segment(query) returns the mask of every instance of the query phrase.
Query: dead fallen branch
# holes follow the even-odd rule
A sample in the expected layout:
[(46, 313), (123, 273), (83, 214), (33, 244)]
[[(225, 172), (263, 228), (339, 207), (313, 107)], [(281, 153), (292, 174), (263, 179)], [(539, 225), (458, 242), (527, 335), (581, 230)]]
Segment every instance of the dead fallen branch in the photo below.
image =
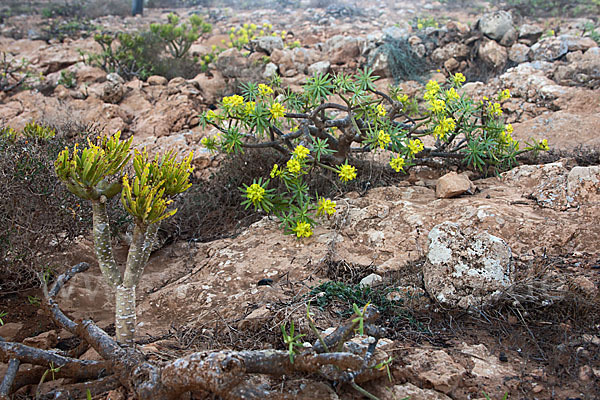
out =
[[(15, 377), (20, 363), (28, 363), (47, 368), (49, 364), (61, 368), (56, 375), (79, 383), (70, 383), (60, 390), (60, 394), (76, 398), (88, 390), (94, 394), (122, 385), (138, 399), (177, 399), (187, 392), (203, 391), (212, 393), (226, 399), (245, 399), (294, 398), (291, 394), (274, 393), (267, 389), (250, 385), (248, 378), (253, 374), (265, 374), (275, 376), (287, 375), (299, 373), (318, 374), (338, 384), (350, 384), (358, 390), (363, 390), (356, 383), (378, 378), (386, 374), (383, 368), (374, 368), (375, 364), (372, 360), (377, 344), (385, 331), (374, 325), (379, 313), (373, 306), (367, 306), (360, 314), (356, 314), (331, 334), (312, 345), (295, 344), (300, 350), (285, 351), (280, 350), (199, 352), (165, 363), (149, 363), (142, 352), (133, 346), (121, 345), (90, 320), (73, 321), (62, 312), (54, 299), (60, 290), (75, 274), (87, 270), (89, 266), (81, 262), (59, 277), (50, 291), (44, 288), (45, 306), (56, 324), (75, 334), (94, 349), (105, 361), (87, 361), (65, 356), (56, 351), (39, 350), (22, 344), (0, 341), (0, 361), (12, 363), (0, 389), (5, 396), (35, 377), (43, 368), (37, 367), (30, 377)], [(359, 325), (369, 336), (366, 346), (344, 346), (354, 336)], [(59, 395), (58, 389), (46, 396)]]

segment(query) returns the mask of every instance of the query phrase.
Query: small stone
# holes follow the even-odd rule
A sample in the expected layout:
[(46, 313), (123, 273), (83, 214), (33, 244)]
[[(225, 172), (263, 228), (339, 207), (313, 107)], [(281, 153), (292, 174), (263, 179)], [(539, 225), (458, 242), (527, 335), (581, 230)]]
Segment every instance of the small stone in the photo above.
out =
[(23, 328), (23, 324), (19, 322), (12, 322), (8, 323), (4, 323), (4, 325), (0, 326), (0, 337), (4, 338), (7, 341), (15, 341), (19, 334)]
[(380, 275), (373, 273), (361, 279), (359, 286), (364, 287), (371, 287), (382, 281), (383, 279)]
[(23, 344), (40, 349), (44, 350), (48, 350), (53, 348), (58, 344), (57, 331), (51, 330), (38, 335), (34, 337), (27, 338), (23, 340)]
[(168, 81), (165, 77), (157, 75), (153, 75), (148, 78), (147, 81), (149, 85), (153, 85), (158, 86), (167, 85)]
[(467, 192), (474, 193), (475, 187), (466, 175), (462, 174), (458, 174), (455, 172), (451, 172), (439, 178), (436, 187), (436, 198), (450, 198), (455, 197)]

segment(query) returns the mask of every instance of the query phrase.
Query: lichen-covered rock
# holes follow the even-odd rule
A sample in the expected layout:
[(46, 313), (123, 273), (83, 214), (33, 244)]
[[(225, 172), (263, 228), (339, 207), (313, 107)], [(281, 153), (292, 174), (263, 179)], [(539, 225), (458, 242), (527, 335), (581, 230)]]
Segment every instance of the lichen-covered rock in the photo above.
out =
[(466, 309), (472, 306), (478, 307), (485, 304), (494, 293), (507, 287), (513, 283), (513, 266), (511, 249), (505, 241), (486, 232), (472, 234), (462, 231), (457, 223), (445, 222), (434, 227), (428, 235), (429, 243), (427, 258), (423, 271), (425, 286), (430, 295), (444, 305)]
[(488, 13), (483, 15), (478, 22), (479, 28), (484, 35), (491, 39), (499, 41), (509, 30), (514, 29), (512, 15), (506, 11), (501, 10), (492, 13)]
[(121, 101), (126, 92), (125, 86), (123, 85), (124, 81), (117, 73), (111, 73), (106, 76), (107, 81), (103, 84), (101, 93), (100, 97), (104, 102), (109, 103), (115, 104)]

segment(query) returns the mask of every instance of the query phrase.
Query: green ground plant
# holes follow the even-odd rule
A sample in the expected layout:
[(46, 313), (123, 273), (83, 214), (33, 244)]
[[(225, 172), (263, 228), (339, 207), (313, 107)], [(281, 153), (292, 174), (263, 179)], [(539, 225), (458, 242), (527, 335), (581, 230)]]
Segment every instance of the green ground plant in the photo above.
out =
[[(224, 97), (216, 111), (210, 110), (201, 115), (201, 123), (211, 125), (219, 131), (218, 135), (203, 138), (202, 143), (207, 149), (231, 154), (243, 152), (245, 148), (272, 148), (289, 158), (285, 165), (273, 165), (269, 176), (255, 180), (241, 188), (245, 206), (275, 215), (280, 221), (285, 232), (299, 237), (310, 237), (318, 217), (329, 217), (336, 212), (336, 202), (310, 193), (305, 178), (319, 169), (336, 173), (342, 184), (356, 178), (357, 174), (353, 161), (357, 154), (369, 152), (386, 152), (389, 156), (389, 166), (398, 173), (405, 173), (408, 168), (417, 165), (440, 167), (446, 162), (454, 162), (485, 173), (494, 173), (515, 166), (519, 155), (549, 149), (546, 141), (531, 141), (524, 146), (512, 138), (513, 127), (503, 121), (501, 103), (511, 96), (508, 90), (501, 91), (495, 99), (474, 100), (458, 92), (466, 77), (459, 73), (450, 77), (443, 85), (430, 80), (422, 97), (423, 104), (417, 117), (409, 115), (411, 100), (397, 88), (393, 87), (386, 94), (375, 88), (376, 76), (366, 69), (352, 76), (341, 73), (335, 76), (318, 74), (308, 79), (300, 93), (278, 87), (252, 83), (242, 85), (242, 94)], [(341, 103), (329, 102), (333, 94), (342, 99)], [(426, 147), (425, 141), (433, 144)]]
[[(191, 186), (190, 179), (192, 153), (181, 161), (177, 161), (177, 153), (171, 152), (150, 158), (146, 151), (135, 151), (132, 164), (133, 172), (132, 178), (122, 172), (132, 157), (130, 149), (132, 140), (120, 140), (120, 131), (109, 137), (97, 137), (95, 141), (89, 140), (87, 146), (81, 150), (77, 146), (72, 150), (67, 148), (59, 154), (55, 162), (56, 174), (70, 192), (83, 200), (91, 202), (93, 213), (93, 232), (95, 252), (103, 275), (108, 284), (116, 291), (115, 312), (116, 338), (119, 343), (133, 344), (136, 322), (136, 289), (155, 242), (158, 229), (161, 221), (174, 215), (177, 210), (168, 208), (172, 202), (171, 198), (187, 190)], [(109, 199), (119, 195), (124, 209), (133, 217), (134, 223), (133, 235), (124, 272), (121, 273), (113, 255), (109, 220), (106, 206)]]
[(8, 315), (8, 313), (4, 311), (0, 311), (0, 326), (4, 325), (4, 322), (2, 318), (3, 318)]

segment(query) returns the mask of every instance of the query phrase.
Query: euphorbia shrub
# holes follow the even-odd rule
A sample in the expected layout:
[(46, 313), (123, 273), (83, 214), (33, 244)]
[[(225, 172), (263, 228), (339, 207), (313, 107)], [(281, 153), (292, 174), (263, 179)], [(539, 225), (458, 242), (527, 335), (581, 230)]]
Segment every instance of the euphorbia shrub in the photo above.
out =
[(375, 87), (376, 76), (366, 69), (352, 76), (342, 73), (334, 76), (317, 74), (307, 80), (300, 93), (278, 87), (252, 83), (242, 85), (242, 94), (223, 98), (216, 112), (211, 110), (202, 115), (202, 123), (212, 125), (220, 131), (218, 135), (204, 138), (202, 144), (210, 150), (231, 153), (243, 152), (244, 148), (273, 148), (290, 158), (285, 165), (274, 165), (269, 177), (261, 178), (242, 188), (245, 204), (275, 215), (280, 219), (286, 232), (302, 237), (311, 236), (316, 217), (335, 213), (335, 203), (328, 199), (310, 195), (304, 177), (316, 168), (325, 168), (336, 172), (343, 183), (356, 178), (356, 169), (352, 164), (357, 154), (376, 151), (389, 153), (389, 166), (401, 174), (414, 165), (441, 166), (444, 159), (459, 161), (471, 168), (483, 171), (507, 169), (515, 165), (517, 156), (525, 152), (548, 150), (547, 140), (527, 143), (523, 148), (511, 135), (514, 129), (503, 121), (501, 103), (511, 96), (508, 90), (501, 91), (495, 99), (474, 100), (458, 92), (466, 78), (460, 72), (452, 76), (442, 85), (432, 79), (426, 86), (423, 96), (424, 105), (414, 114), (414, 101), (394, 86), (385, 94)]
[[(168, 208), (171, 203), (170, 198), (188, 189), (191, 185), (189, 179), (192, 169), (191, 165), (192, 153), (182, 161), (177, 161), (177, 155), (172, 151), (150, 160), (146, 151), (136, 151), (133, 160), (134, 176), (123, 175), (122, 171), (131, 159), (131, 139), (124, 141), (120, 140), (120, 131), (112, 136), (100, 138), (95, 142), (88, 141), (88, 146), (81, 150), (76, 147), (72, 152), (67, 148), (60, 153), (55, 163), (55, 170), (58, 177), (66, 186), (69, 191), (92, 204), (94, 247), (101, 271), (108, 284), (116, 291), (115, 312), (116, 340), (121, 343), (133, 344), (136, 322), (135, 291), (153, 247), (161, 220), (168, 218), (177, 212)], [(107, 200), (120, 194), (123, 207), (134, 219), (135, 226), (124, 272), (122, 275), (113, 255), (110, 231), (110, 224), (106, 208)]]

